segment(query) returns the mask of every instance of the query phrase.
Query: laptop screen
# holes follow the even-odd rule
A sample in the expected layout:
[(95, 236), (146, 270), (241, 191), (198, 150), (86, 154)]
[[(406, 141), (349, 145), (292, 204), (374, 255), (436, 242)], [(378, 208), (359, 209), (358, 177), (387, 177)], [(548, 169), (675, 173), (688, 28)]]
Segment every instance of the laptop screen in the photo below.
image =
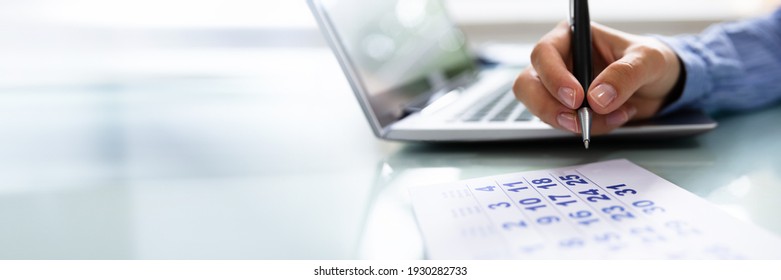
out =
[(322, 16), (321, 23), (331, 29), (331, 40), (335, 47), (342, 50), (341, 64), (345, 67), (350, 67), (353, 74), (350, 80), (355, 88), (361, 88), (368, 104), (361, 105), (370, 107), (381, 129), (401, 117), (405, 106), (420, 96), (442, 88), (448, 80), (475, 69), (475, 65), (467, 48), (463, 33), (451, 22), (442, 3), (438, 0), (387, 0), (377, 1), (355, 0), (321, 0)]

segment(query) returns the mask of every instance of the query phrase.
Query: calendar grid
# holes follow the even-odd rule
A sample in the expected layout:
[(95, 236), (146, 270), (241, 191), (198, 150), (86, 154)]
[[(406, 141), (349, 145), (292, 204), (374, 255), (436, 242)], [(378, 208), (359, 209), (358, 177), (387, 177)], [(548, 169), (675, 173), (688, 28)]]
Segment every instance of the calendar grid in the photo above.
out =
[[(467, 191), (472, 195), (470, 195), (478, 206), (482, 208), (482, 205), (478, 199), (476, 194), (469, 185), (470, 184), (465, 184)], [(492, 226), (495, 230), (496, 229), (500, 227), (495, 223), (490, 215), (487, 211), (481, 211), (481, 213), (483, 213), (486, 218), (486, 219)], [(509, 244), (509, 240), (506, 240), (506, 237), (504, 242)], [(504, 249), (508, 249), (507, 245)]]
[[(653, 258), (688, 259), (781, 258), (781, 239), (724, 214), (705, 201), (625, 160), (616, 160), (599, 163), (546, 170), (530, 171), (478, 178), (411, 191), (416, 214), (426, 239), (427, 247), (439, 258), (529, 258), (538, 259), (557, 258), (574, 259), (583, 258), (638, 259)], [(467, 215), (448, 215), (447, 209), (467, 207), (475, 208)], [(463, 193), (456, 201), (438, 194), (447, 191)], [(464, 230), (478, 229), (487, 233), (478, 236), (464, 235)]]
[[(615, 221), (612, 220), (605, 217), (604, 213), (603, 213), (597, 209), (592, 205), (588, 203), (588, 201), (583, 200), (575, 191), (570, 188), (563, 182), (553, 174), (551, 173), (547, 173), (558, 182), (578, 199), (599, 215), (604, 219), (610, 222), (611, 226), (615, 229), (617, 230), (621, 230), (621, 226)], [(585, 178), (591, 181), (589, 178), (584, 175), (581, 174), (583, 178)]]
[[(609, 191), (605, 190), (604, 187), (601, 186), (588, 177), (583, 174), (583, 173), (576, 169), (572, 169), (578, 173), (582, 176), (587, 180), (588, 180), (594, 185), (598, 187), (606, 193), (622, 204), (628, 209), (635, 209), (628, 204), (628, 203), (621, 199), (620, 198)], [(644, 215), (638, 215), (640, 214), (636, 215), (642, 218), (643, 220), (655, 225), (659, 225), (658, 222), (657, 222), (650, 218)]]
[[(527, 176), (523, 176), (524, 182), (525, 180), (530, 187), (531, 185), (531, 189), (534, 189), (541, 197), (547, 201), (549, 205), (552, 205), (551, 201), (530, 183), (526, 177)], [(585, 233), (580, 230), (576, 225), (572, 224), (572, 222), (566, 219), (563, 220), (567, 220), (567, 222), (573, 229), (581, 234)], [(563, 212), (562, 214), (561, 210), (554, 206), (550, 208), (552, 208), (562, 217), (564, 217)]]
[[(504, 185), (498, 182), (499, 181), (494, 180), (494, 181), (500, 190), (501, 189), (503, 193), (507, 196), (512, 203), (519, 211), (524, 217), (526, 219), (531, 222), (533, 220), (522, 208), (509, 194), (509, 193), (500, 186)], [(540, 236), (548, 242), (550, 242), (551, 241), (549, 236), (545, 235), (541, 230), (541, 229), (537, 227), (533, 227), (536, 232)]]
[(578, 173), (581, 176), (587, 180), (592, 184), (597, 187), (608, 195), (612, 197), (614, 199), (618, 201), (622, 204), (628, 209), (633, 209), (627, 203), (620, 199), (611, 192), (606, 190), (601, 186), (588, 177), (577, 169), (573, 169), (573, 171)]

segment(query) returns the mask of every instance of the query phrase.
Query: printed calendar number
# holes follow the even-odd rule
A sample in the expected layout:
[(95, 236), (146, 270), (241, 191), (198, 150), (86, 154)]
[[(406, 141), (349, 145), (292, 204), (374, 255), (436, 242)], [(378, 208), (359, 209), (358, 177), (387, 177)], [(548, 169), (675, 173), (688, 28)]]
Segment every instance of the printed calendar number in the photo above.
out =
[(508, 187), (507, 191), (516, 192), (518, 192), (522, 190), (528, 189), (528, 187), (522, 186), (518, 186), (516, 185), (521, 185), (524, 183), (521, 181), (517, 181), (519, 182), (504, 183), (503, 186)]
[(631, 195), (638, 194), (636, 190), (630, 188), (626, 188), (626, 184), (617, 184), (619, 185), (615, 185), (606, 187), (606, 188), (614, 190), (614, 193), (619, 196), (623, 196), (627, 194), (633, 194)]
[(584, 179), (577, 175), (568, 175), (564, 176), (560, 176), (559, 179), (563, 181), (566, 184), (570, 186), (574, 186), (578, 184), (587, 184), (588, 182)]
[(525, 228), (528, 226), (525, 221), (524, 221), (520, 220), (522, 221), (512, 222), (507, 222), (503, 224), (502, 223), (502, 228), (506, 229), (504, 230), (509, 230), (521, 228)]
[(535, 186), (536, 188), (545, 189), (547, 190), (548, 189), (552, 187), (555, 187), (556, 185), (555, 183), (551, 183), (553, 182), (552, 179), (548, 178), (542, 178), (538, 179), (535, 179), (531, 181)]
[(577, 221), (578, 224), (586, 226), (599, 221), (599, 219), (597, 218), (592, 218), (592, 215), (593, 216), (591, 212), (586, 210), (581, 210), (571, 213), (569, 213), (568, 216), (573, 219)]
[(649, 214), (660, 213), (665, 212), (665, 209), (661, 207), (655, 206), (655, 202), (648, 200), (640, 200), (632, 203), (632, 205), (643, 210), (644, 213)]
[(613, 206), (602, 208), (602, 212), (606, 214), (610, 215), (611, 219), (616, 220), (614, 221), (619, 221), (627, 219), (634, 219), (635, 217), (632, 213), (627, 211), (624, 207), (616, 205), (613, 205)]
[(489, 203), (488, 208), (494, 210), (492, 209), (503, 208), (507, 208), (511, 206), (511, 204), (507, 202), (498, 202), (500, 203), (490, 204)]
[(542, 243), (538, 243), (536, 244), (525, 246), (520, 246), (518, 247), (518, 251), (525, 254), (531, 254), (538, 251), (545, 249), (545, 245)]
[(630, 229), (630, 233), (635, 236), (640, 237), (642, 241), (646, 243), (650, 243), (661, 242), (666, 241), (666, 239), (663, 235), (659, 234), (655, 231), (653, 227), (649, 226), (643, 227), (637, 227)]
[(524, 205), (525, 205), (524, 209), (531, 211), (535, 211), (540, 208), (545, 208), (546, 204), (542, 203), (541, 199), (537, 198), (529, 198), (525, 199), (519, 200), (519, 204)]
[(594, 202), (595, 203), (599, 201), (600, 200), (610, 200), (610, 198), (605, 194), (600, 194), (598, 190), (596, 189), (589, 189), (589, 190), (578, 192), (580, 194), (587, 195), (586, 199), (590, 202)]
[(559, 243), (560, 247), (567, 248), (577, 248), (582, 247), (585, 245), (585, 241), (583, 239), (575, 237), (576, 238), (572, 238), (561, 240)]
[(539, 179), (536, 179), (532, 180), (532, 183), (535, 184), (542, 184), (551, 183), (552, 181), (551, 179), (547, 178), (543, 178)]
[(545, 217), (541, 217), (536, 220), (538, 224), (545, 225), (547, 225), (559, 222), (560, 220), (560, 218), (555, 216), (543, 216)]
[(494, 191), (494, 190), (496, 187), (492, 185), (487, 186), (483, 187), (475, 188), (475, 190), (482, 191)]
[(577, 202), (576, 200), (569, 199), (573, 196), (567, 195), (548, 195), (548, 198), (557, 205), (566, 206), (569, 204)]
[(594, 241), (602, 243), (607, 242), (616, 241), (620, 240), (620, 235), (614, 232), (606, 232), (604, 233), (595, 235), (594, 237)]
[(613, 232), (605, 232), (600, 234), (594, 235), (594, 240), (596, 243), (606, 245), (609, 250), (613, 251), (617, 251), (622, 249), (628, 246), (626, 242), (622, 242), (621, 236), (617, 233)]

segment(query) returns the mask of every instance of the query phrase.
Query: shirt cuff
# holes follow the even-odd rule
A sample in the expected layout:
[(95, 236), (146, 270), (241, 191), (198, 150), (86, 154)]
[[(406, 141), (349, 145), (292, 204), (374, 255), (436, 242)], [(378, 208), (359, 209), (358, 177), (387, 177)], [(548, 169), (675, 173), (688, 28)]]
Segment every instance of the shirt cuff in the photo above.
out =
[(701, 105), (699, 101), (704, 97), (705, 93), (709, 92), (712, 87), (709, 75), (707, 62), (701, 57), (693, 45), (696, 44), (696, 38), (690, 35), (676, 37), (654, 36), (657, 39), (666, 44), (674, 50), (683, 63), (684, 70), (686, 71), (686, 80), (680, 97), (663, 108), (661, 108), (657, 115), (662, 116), (676, 111), (682, 109), (697, 108)]

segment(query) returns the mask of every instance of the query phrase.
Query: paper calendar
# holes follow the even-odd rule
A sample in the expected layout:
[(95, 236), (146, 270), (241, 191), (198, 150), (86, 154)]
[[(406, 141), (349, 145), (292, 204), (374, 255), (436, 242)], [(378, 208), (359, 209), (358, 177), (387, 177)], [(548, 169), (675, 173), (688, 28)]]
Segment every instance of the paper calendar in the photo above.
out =
[(411, 188), (410, 192), (416, 216), (426, 245), (428, 258), (437, 259), (769, 259), (781, 259), (781, 238), (753, 225), (737, 220), (703, 199), (626, 160), (614, 160), (571, 167), (508, 174), (467, 180), (446, 184)]

